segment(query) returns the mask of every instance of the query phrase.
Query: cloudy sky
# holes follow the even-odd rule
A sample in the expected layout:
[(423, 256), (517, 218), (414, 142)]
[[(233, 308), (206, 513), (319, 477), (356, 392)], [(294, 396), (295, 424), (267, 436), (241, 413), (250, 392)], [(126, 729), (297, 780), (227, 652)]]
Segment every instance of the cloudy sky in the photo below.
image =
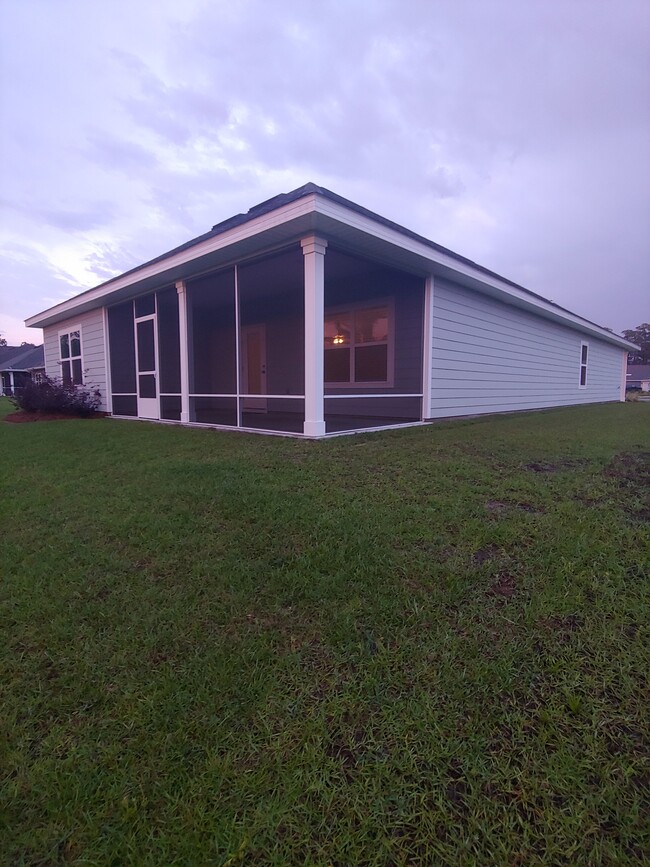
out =
[(23, 319), (208, 230), (214, 223), (311, 180), (368, 207), (617, 332), (650, 319), (650, 3), (646, 0), (142, 0), (0, 0), (0, 197), (2, 201), (0, 281), (0, 332), (11, 342), (40, 342), (41, 331), (23, 328)]

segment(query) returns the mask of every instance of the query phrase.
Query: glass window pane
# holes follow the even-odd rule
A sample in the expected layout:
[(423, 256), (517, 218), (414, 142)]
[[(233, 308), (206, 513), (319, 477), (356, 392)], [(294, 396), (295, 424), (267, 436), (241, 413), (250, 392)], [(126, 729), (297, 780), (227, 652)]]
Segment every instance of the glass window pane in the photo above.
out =
[(341, 348), (334, 348), (325, 350), (324, 357), (324, 379), (326, 383), (346, 383), (350, 381), (350, 349), (343, 347)]
[(586, 385), (586, 380), (587, 370), (586, 366), (581, 366), (580, 377), (580, 383), (581, 387)]
[(70, 333), (70, 353), (71, 357), (77, 357), (81, 355), (81, 350), (80, 331), (75, 331)]
[(583, 364), (587, 364), (588, 346), (584, 345), (583, 345), (581, 348), (581, 363)]
[(351, 341), (351, 318), (349, 313), (327, 315), (324, 325), (325, 346), (349, 345)]
[(61, 358), (70, 358), (69, 341), (69, 334), (65, 334), (60, 336), (60, 354)]
[(82, 384), (82, 372), (81, 359), (77, 358), (72, 360), (72, 382), (76, 385)]
[(155, 298), (154, 293), (135, 299), (135, 314), (136, 318), (150, 315), (155, 313)]
[(387, 341), (388, 337), (388, 311), (386, 307), (355, 311), (355, 343), (362, 343)]
[(152, 371), (156, 369), (155, 358), (154, 320), (144, 320), (146, 321), (137, 323), (137, 347), (138, 367), (139, 371)]
[(72, 380), (71, 370), (71, 366), (70, 361), (62, 361), (62, 379), (65, 384), (70, 384)]
[(387, 379), (387, 344), (377, 345), (359, 347), (355, 349), (355, 382), (385, 382)]

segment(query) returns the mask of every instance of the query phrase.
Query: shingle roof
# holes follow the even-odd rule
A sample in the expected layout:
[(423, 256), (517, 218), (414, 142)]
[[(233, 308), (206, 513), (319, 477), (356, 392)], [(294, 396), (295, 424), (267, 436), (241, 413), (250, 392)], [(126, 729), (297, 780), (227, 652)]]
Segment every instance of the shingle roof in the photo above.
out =
[[(571, 311), (511, 280), (500, 275), (457, 253), (362, 206), (312, 182), (307, 183), (289, 193), (282, 193), (252, 207), (245, 213), (238, 214), (214, 225), (211, 230), (189, 241), (114, 278), (109, 279), (104, 285), (108, 286), (115, 280), (134, 274), (147, 267), (156, 264), (212, 238), (309, 195), (317, 194), (344, 207), (381, 224), (477, 270), (482, 273), (499, 280), (535, 298), (546, 302), (560, 311), (574, 315)], [(601, 328), (598, 324), (581, 317), (585, 323)]]
[(39, 367), (44, 367), (44, 348), (41, 344), (40, 346), (7, 346), (0, 347), (0, 369), (5, 370), (27, 370)]
[[(290, 192), (280, 194), (252, 207), (245, 213), (238, 214), (214, 225), (211, 230), (129, 270), (77, 295), (66, 304), (66, 312), (72, 309), (71, 303), (79, 307), (92, 292), (99, 307), (101, 298), (109, 294), (112, 286), (118, 282), (123, 286), (125, 279), (136, 281), (138, 273), (161, 263), (202, 243), (289, 204), (311, 195), (318, 195), (399, 233), (481, 273), (521, 292), (555, 309), (563, 319), (567, 315), (578, 319), (584, 324), (601, 332), (608, 331), (601, 326), (522, 286), (488, 269), (469, 259), (450, 250), (319, 185), (309, 182)], [(57, 313), (58, 308), (63, 307), (64, 302), (26, 321), (31, 325), (42, 325), (46, 314), (56, 314), (61, 320), (63, 312)], [(629, 348), (630, 343), (611, 331), (611, 337), (601, 334), (606, 339)], [(96, 294), (101, 289), (101, 296)]]

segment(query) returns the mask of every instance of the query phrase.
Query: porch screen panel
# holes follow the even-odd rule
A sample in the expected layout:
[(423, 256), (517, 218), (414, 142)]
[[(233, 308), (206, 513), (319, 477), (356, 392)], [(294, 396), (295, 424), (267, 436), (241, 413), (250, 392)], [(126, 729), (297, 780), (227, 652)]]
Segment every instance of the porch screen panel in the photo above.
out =
[(114, 415), (137, 417), (137, 398), (135, 394), (133, 395), (113, 395), (112, 400), (112, 410)]
[(181, 395), (162, 395), (160, 399), (161, 418), (167, 420), (174, 420), (179, 421), (181, 417)]
[(136, 392), (136, 359), (134, 327), (133, 301), (128, 301), (108, 309), (108, 323), (111, 385), (114, 414), (125, 415), (137, 415)]
[(190, 395), (222, 395), (236, 394), (237, 379), (236, 374), (236, 324), (233, 268), (187, 283)]
[(330, 394), (340, 391), (346, 394), (356, 391), (361, 394), (371, 391), (383, 394), (419, 394), (422, 390), (424, 299), (425, 282), (423, 278), (338, 251), (330, 246), (325, 257), (325, 376), (326, 392)]
[(421, 419), (422, 397), (405, 397), (386, 394), (378, 397), (365, 397), (352, 395), (347, 399), (337, 396), (325, 396), (325, 413), (326, 429), (327, 433), (416, 422)]
[(237, 397), (190, 397), (190, 417), (193, 422), (214, 425), (237, 426)]
[(178, 297), (175, 287), (157, 293), (158, 354), (159, 358), (159, 381), (161, 395), (180, 395), (181, 391), (180, 356), (179, 318), (178, 309)]
[(161, 418), (171, 420), (180, 420), (181, 409), (180, 336), (179, 328), (178, 295), (176, 289), (172, 287), (157, 293), (158, 358), (159, 364), (160, 412)]
[[(241, 384), (240, 393), (264, 393), (276, 396), (290, 395), (299, 396), (304, 394), (304, 256), (298, 244), (291, 248), (238, 266), (238, 283), (240, 306), (240, 340)], [(257, 334), (256, 343), (251, 353), (250, 333)]]

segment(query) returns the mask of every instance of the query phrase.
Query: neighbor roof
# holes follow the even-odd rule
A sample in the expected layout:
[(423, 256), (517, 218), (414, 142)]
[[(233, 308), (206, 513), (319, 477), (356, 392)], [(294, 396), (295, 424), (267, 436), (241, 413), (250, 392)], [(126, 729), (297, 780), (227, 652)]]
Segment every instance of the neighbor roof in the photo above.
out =
[[(165, 271), (160, 267), (170, 259), (170, 274), (179, 259), (188, 259), (181, 254), (203, 245), (204, 250), (215, 247), (208, 242), (229, 234), (233, 237), (233, 244), (241, 242), (241, 234), (236, 231), (246, 225), (309, 197), (332, 203), (369, 221), (440, 255), (431, 257), (448, 270), (453, 270), (453, 262), (458, 263), (480, 283), (482, 276), (489, 278), (486, 283), (496, 281), (502, 288), (511, 287), (533, 302), (543, 302), (544, 307), (555, 310), (557, 319), (567, 319), (575, 326), (587, 326), (590, 331), (600, 332), (600, 336), (620, 346), (633, 347), (629, 341), (506, 278), (444, 247), (325, 188), (310, 182), (288, 193), (280, 194), (252, 207), (245, 213), (238, 214), (214, 225), (211, 230), (165, 253), (41, 313), (26, 320), (26, 325), (42, 327), (74, 315), (76, 308), (91, 309), (106, 303), (106, 297), (130, 285), (150, 280), (151, 274)], [(337, 222), (337, 217), (318, 211), (316, 203), (313, 208), (314, 220), (306, 223), (304, 208), (300, 215), (302, 221), (292, 212), (286, 216), (286, 224), (294, 224), (305, 234), (310, 231), (319, 233), (321, 223), (330, 227)], [(364, 232), (363, 228), (350, 225), (350, 231)], [(179, 279), (178, 266), (170, 279)], [(396, 246), (393, 241), (385, 241), (386, 246)], [(203, 255), (202, 250), (197, 250), (196, 259)]]
[(31, 345), (18, 347), (14, 346), (0, 347), (0, 369), (5, 370), (9, 370), (26, 371), (35, 368), (44, 367), (44, 345), (36, 346)]
[(627, 370), (627, 378), (634, 380), (650, 380), (650, 364), (640, 364), (638, 365), (628, 365)]

